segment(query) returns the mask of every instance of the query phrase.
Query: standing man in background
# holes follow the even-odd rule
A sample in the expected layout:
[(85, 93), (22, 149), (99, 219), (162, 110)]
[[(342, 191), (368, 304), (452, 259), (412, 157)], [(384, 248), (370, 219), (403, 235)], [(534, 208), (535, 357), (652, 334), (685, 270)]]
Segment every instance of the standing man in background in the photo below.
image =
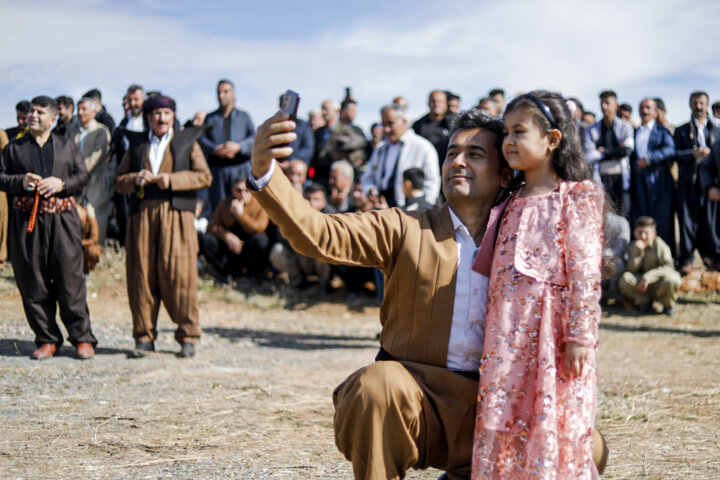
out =
[(219, 108), (207, 115), (204, 125), (211, 126), (200, 139), (200, 143), (212, 173), (212, 183), (208, 191), (203, 191), (199, 193), (205, 202), (205, 209), (202, 216), (211, 217), (220, 200), (231, 195), (233, 181), (245, 166), (245, 173), (249, 172), (249, 164), (244, 165), (249, 161), (255, 132), (255, 128), (252, 121), (247, 113), (236, 108), (236, 94), (234, 85), (230, 80), (222, 79), (217, 83), (217, 96)]
[[(72, 141), (61, 136), (50, 134), (57, 112), (57, 105), (52, 98), (40, 96), (33, 99), (29, 121), (29, 134), (5, 147), (0, 162), (0, 190), (7, 192), (12, 206), (9, 231), (9, 249), (15, 277), (29, 325), (35, 334), (36, 349), (31, 358), (41, 360), (55, 355), (63, 342), (63, 336), (56, 322), (56, 309), (59, 304), (61, 319), (67, 329), (69, 342), (75, 346), (78, 359), (87, 359), (94, 356), (94, 345), (98, 344), (91, 330), (83, 268), (83, 254), (81, 240), (81, 223), (76, 211), (74, 194), (78, 194), (89, 179), (85, 164)], [(33, 231), (27, 232), (36, 197), (38, 202)]]
[(85, 97), (78, 101), (78, 124), (72, 125), (66, 136), (75, 143), (85, 163), (90, 179), (82, 194), (83, 199), (87, 201), (87, 206), (93, 208), (89, 210), (89, 214), (97, 220), (99, 232), (99, 245), (103, 245), (112, 208), (112, 168), (109, 163), (110, 157), (110, 145), (111, 135), (107, 127), (96, 120), (98, 106), (94, 99)]

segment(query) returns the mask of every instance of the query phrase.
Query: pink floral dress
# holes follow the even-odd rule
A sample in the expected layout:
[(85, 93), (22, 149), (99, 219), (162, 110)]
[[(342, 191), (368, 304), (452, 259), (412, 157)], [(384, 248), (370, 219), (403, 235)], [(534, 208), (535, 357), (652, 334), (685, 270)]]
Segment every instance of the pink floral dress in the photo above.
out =
[[(600, 314), (603, 192), (591, 181), (563, 182), (547, 196), (521, 198), (516, 194), (510, 201), (500, 225), (492, 264), (483, 358), (480, 370), (480, 383), (473, 454), (472, 479), (588, 479), (598, 477), (592, 458), (592, 436), (597, 400), (597, 383), (595, 358)], [(571, 378), (565, 367), (565, 346), (570, 340), (592, 349), (590, 358), (581, 377)]]

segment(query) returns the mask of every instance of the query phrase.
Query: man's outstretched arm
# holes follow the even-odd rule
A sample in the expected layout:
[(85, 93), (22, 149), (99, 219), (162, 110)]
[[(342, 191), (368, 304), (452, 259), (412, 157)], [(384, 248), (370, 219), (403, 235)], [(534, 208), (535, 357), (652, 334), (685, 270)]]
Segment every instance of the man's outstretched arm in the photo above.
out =
[(297, 252), (307, 256), (332, 263), (388, 269), (393, 262), (405, 229), (408, 217), (397, 209), (392, 209), (356, 214), (327, 215), (317, 211), (295, 190), (282, 172), (276, 168), (269, 174), (275, 158), (284, 158), (292, 155), (292, 148), (285, 146), (295, 138), (294, 125), (285, 115), (279, 113), (269, 119), (258, 128), (254, 143), (251, 164), (252, 176), (249, 183), (258, 189), (253, 194)]

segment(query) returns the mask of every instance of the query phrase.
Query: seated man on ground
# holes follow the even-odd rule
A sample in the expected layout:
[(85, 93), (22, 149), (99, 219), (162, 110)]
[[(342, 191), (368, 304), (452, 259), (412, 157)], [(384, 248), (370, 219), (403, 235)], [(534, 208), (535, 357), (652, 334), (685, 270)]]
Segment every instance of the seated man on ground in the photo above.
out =
[(269, 218), (266, 212), (249, 192), (246, 185), (246, 177), (241, 174), (233, 183), (231, 196), (220, 200), (208, 227), (208, 233), (200, 237), (200, 251), (214, 268), (223, 276), (228, 275), (235, 277), (240, 277), (245, 269), (251, 277), (260, 278), (268, 264), (269, 239), (266, 233), (269, 223)]
[(634, 232), (635, 242), (630, 246), (626, 272), (620, 277), (619, 286), (621, 292), (634, 306), (638, 307), (645, 313), (653, 312), (652, 302), (656, 301), (662, 304), (664, 315), (676, 315), (675, 306), (678, 291), (682, 282), (680, 274), (674, 269), (674, 262), (670, 248), (657, 234), (655, 221), (652, 217), (643, 216), (638, 218)]

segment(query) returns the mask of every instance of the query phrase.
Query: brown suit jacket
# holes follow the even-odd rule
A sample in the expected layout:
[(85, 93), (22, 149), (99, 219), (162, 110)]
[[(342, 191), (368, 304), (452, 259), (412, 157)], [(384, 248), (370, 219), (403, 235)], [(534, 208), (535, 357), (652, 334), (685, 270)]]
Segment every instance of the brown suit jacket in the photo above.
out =
[[(191, 169), (173, 172), (173, 159), (170, 146), (166, 148), (158, 173), (168, 173), (170, 177), (170, 191), (179, 191), (197, 190), (208, 187), (212, 181), (212, 176), (204, 156), (197, 141), (193, 146), (191, 153)], [(136, 193), (138, 188), (134, 182), (139, 172), (130, 172), (131, 163), (129, 150), (124, 156), (117, 169), (114, 186), (117, 193), (125, 194)], [(146, 155), (143, 168), (150, 170), (151, 168), (148, 155)]]
[(349, 214), (324, 214), (313, 209), (291, 185), (280, 169), (276, 169), (268, 185), (260, 191), (253, 193), (296, 251), (307, 256), (332, 263), (380, 268), (385, 276), (385, 294), (380, 313), (382, 328), (380, 343), (391, 356), (398, 359), (445, 367), (454, 301), (457, 269), (457, 244), (448, 205), (426, 211), (404, 212), (397, 208)]

